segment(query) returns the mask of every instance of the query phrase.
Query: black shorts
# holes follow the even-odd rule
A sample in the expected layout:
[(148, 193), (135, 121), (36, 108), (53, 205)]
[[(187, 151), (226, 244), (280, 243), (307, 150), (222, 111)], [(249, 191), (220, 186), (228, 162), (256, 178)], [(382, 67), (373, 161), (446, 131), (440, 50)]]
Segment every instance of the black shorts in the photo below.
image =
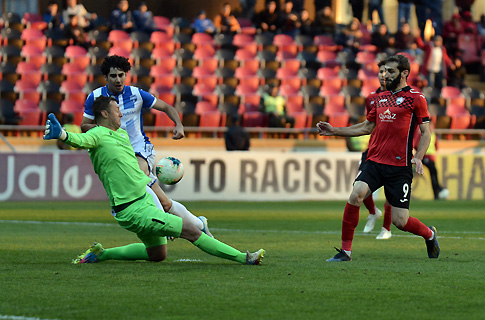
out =
[(362, 181), (367, 183), (372, 193), (383, 185), (386, 198), (392, 206), (408, 209), (411, 197), (411, 185), (413, 177), (412, 167), (404, 166), (405, 167), (388, 165), (377, 163), (369, 160), (365, 162), (363, 169), (356, 178), (355, 181)]
[(366, 149), (362, 154), (361, 161), (360, 159), (359, 166), (359, 171), (362, 171), (365, 163), (367, 159), (368, 149)]

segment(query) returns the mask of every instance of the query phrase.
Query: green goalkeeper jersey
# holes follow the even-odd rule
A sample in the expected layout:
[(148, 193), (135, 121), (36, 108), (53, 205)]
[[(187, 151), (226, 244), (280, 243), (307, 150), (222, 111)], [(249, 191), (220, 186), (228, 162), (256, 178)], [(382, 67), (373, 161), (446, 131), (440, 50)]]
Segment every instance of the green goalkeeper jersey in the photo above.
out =
[(89, 155), (95, 171), (102, 183), (110, 200), (111, 206), (117, 206), (129, 202), (138, 198), (145, 194), (147, 185), (151, 180), (139, 167), (138, 163), (127, 132), (121, 128), (116, 131), (100, 126), (93, 128), (87, 132), (78, 134), (69, 132), (66, 143), (77, 148), (89, 149)]

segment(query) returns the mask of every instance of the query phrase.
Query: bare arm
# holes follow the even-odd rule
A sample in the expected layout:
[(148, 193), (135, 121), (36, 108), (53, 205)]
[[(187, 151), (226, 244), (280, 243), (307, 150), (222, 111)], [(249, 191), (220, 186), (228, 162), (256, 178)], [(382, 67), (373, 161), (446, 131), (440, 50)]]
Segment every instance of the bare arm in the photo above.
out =
[(376, 124), (367, 120), (366, 121), (347, 127), (332, 127), (329, 123), (325, 122), (320, 122), (316, 124), (318, 129), (319, 135), (332, 136), (347, 136), (345, 137), (359, 136), (371, 134)]
[(175, 108), (174, 108), (168, 104), (161, 100), (157, 98), (157, 99), (153, 107), (155, 109), (159, 111), (165, 112), (172, 121), (174, 122), (175, 126), (173, 133), (172, 139), (179, 140), (177, 139), (182, 139), (185, 135), (183, 126), (179, 115)]
[(424, 170), (422, 162), (422, 160), (429, 146), (431, 138), (431, 134), (430, 127), (429, 123), (424, 123), (419, 125), (420, 130), (421, 132), (421, 136), (417, 149), (416, 153), (411, 161), (411, 162), (416, 164), (416, 166), (415, 171), (419, 174), (424, 174)]
[(91, 129), (92, 128), (97, 126), (95, 122), (96, 121), (85, 117), (82, 118), (81, 127), (81, 131), (84, 133)]

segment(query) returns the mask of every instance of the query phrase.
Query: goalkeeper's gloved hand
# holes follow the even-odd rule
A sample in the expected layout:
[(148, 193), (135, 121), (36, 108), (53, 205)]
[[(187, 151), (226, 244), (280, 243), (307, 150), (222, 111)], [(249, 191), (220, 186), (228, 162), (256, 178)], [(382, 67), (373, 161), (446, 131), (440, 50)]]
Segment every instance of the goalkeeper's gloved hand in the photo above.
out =
[(67, 134), (58, 121), (53, 113), (48, 114), (48, 120), (46, 121), (45, 132), (43, 139), (46, 140), (57, 139), (66, 140), (67, 138)]

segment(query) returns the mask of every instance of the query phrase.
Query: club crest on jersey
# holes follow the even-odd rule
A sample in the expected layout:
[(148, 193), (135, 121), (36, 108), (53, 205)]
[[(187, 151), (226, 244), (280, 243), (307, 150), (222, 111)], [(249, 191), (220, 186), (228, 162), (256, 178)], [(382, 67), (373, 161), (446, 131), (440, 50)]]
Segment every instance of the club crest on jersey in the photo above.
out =
[(404, 102), (405, 98), (403, 97), (398, 97), (396, 100), (396, 104), (399, 105), (403, 102)]
[(395, 118), (396, 120), (396, 114), (391, 112), (389, 108), (387, 110), (380, 114), (379, 115), (380, 120), (386, 122), (392, 122)]

